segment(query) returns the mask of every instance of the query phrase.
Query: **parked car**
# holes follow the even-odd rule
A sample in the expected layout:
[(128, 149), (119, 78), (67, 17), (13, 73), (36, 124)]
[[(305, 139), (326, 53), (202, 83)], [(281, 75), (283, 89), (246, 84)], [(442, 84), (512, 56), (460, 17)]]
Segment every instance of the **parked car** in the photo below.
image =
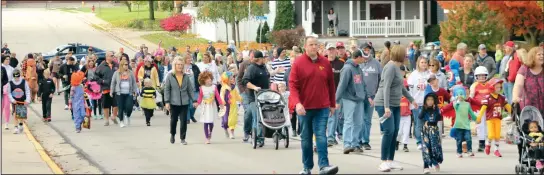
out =
[[(42, 54), (43, 57), (45, 62), (48, 63), (50, 59), (52, 59), (57, 53), (64, 62), (65, 56), (66, 55), (67, 55), (69, 51), (72, 51), (74, 57), (75, 56), (77, 60), (77, 62), (83, 58), (87, 56), (89, 47), (91, 46), (79, 43), (69, 43), (65, 45), (61, 45), (57, 47), (53, 50), (49, 52), (43, 53)], [(93, 52), (97, 57), (97, 63), (99, 63), (104, 60), (105, 60), (105, 55), (106, 51), (103, 51), (105, 50), (94, 47), (92, 47)]]

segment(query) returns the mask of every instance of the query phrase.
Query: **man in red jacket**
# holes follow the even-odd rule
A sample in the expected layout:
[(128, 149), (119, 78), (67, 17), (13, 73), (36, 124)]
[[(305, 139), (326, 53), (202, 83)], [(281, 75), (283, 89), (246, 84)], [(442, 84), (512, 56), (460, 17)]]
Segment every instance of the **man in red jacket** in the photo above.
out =
[(326, 135), (326, 128), (328, 119), (334, 111), (336, 106), (335, 97), (335, 84), (331, 65), (327, 59), (317, 53), (318, 47), (318, 43), (316, 38), (311, 36), (306, 38), (305, 45), (305, 53), (297, 58), (291, 68), (289, 83), (290, 94), (289, 99), (289, 107), (292, 108), (294, 107), (300, 122), (301, 132), (301, 142), (303, 162), (304, 167), (300, 174), (311, 174), (311, 170), (314, 166), (313, 157), (313, 149), (312, 136), (315, 135), (318, 158), (318, 163), (320, 174), (336, 174), (338, 171), (338, 167), (329, 165)]
[[(504, 73), (508, 75), (505, 77), (505, 81), (503, 85), (503, 90), (508, 103), (512, 104), (512, 99), (513, 87), (516, 76), (518, 71), (521, 66), (521, 62), (518, 55), (517, 54), (514, 50), (514, 54), (507, 63), (506, 73)], [(515, 43), (512, 41), (507, 41), (504, 46), (506, 47), (515, 48)]]

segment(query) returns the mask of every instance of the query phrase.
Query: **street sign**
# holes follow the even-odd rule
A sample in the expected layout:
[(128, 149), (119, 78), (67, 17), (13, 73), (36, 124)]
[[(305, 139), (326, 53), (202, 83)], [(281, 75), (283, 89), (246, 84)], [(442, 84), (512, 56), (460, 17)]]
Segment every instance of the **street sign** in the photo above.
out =
[(258, 20), (267, 20), (267, 17), (265, 16), (256, 16), (254, 17)]

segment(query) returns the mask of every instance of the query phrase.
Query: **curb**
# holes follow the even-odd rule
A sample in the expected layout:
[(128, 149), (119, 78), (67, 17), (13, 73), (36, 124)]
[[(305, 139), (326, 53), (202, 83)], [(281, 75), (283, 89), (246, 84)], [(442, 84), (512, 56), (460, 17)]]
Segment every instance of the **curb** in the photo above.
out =
[(27, 124), (25, 122), (24, 124), (24, 131), (29, 140), (32, 142), (35, 147), (36, 151), (38, 151), (39, 154), (42, 159), (48, 166), (52, 171), (55, 174), (65, 174), (57, 163), (55, 163), (52, 159), (47, 153), (43, 147), (36, 139), (32, 134)]

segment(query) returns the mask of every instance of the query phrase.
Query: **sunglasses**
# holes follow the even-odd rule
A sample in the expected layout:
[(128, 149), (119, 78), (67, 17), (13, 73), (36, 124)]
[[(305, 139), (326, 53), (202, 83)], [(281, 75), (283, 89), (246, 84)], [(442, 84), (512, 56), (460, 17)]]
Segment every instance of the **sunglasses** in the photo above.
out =
[(433, 67), (436, 65), (433, 64), (429, 66)]

